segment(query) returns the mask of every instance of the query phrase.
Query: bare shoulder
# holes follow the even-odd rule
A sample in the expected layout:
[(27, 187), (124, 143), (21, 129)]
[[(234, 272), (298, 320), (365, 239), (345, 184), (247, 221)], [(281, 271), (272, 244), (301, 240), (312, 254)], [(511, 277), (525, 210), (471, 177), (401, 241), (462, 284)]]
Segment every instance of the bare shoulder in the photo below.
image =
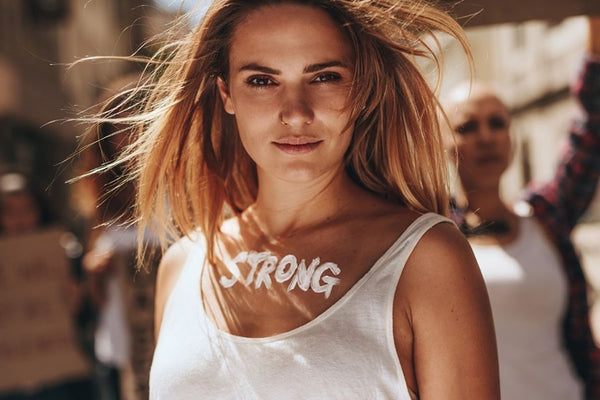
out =
[(468, 242), (464, 236), (452, 222), (440, 222), (427, 231), (416, 246), (407, 263), (407, 275), (412, 275), (412, 271), (420, 275), (432, 273), (436, 275), (443, 274), (453, 275), (458, 272), (469, 273), (473, 273), (480, 278), (480, 273), (470, 246)]
[(402, 292), (409, 304), (416, 309), (420, 306), (433, 305), (438, 302), (447, 306), (453, 301), (475, 302), (487, 305), (487, 293), (481, 272), (468, 242), (462, 233), (458, 230), (454, 224), (443, 222), (434, 226), (427, 232), (423, 236), (408, 259), (399, 284), (403, 288)]
[(162, 283), (166, 283), (177, 279), (183, 267), (193, 243), (191, 239), (187, 237), (183, 237), (169, 247), (163, 256), (159, 265), (157, 276), (157, 280)]
[[(397, 288), (394, 304), (395, 334), (401, 359), (412, 361), (410, 378), (418, 389), (421, 398), (472, 399), (499, 399), (498, 366), (492, 317), (486, 288), (478, 264), (466, 239), (452, 223), (439, 223), (426, 232), (410, 255)], [(398, 337), (398, 333), (408, 332), (412, 346), (402, 346), (401, 340), (406, 340), (406, 335)]]
[(155, 337), (158, 338), (158, 333), (162, 320), (163, 312), (171, 292), (184, 266), (193, 243), (190, 238), (185, 237), (172, 244), (164, 254), (159, 265), (157, 273), (155, 296)]

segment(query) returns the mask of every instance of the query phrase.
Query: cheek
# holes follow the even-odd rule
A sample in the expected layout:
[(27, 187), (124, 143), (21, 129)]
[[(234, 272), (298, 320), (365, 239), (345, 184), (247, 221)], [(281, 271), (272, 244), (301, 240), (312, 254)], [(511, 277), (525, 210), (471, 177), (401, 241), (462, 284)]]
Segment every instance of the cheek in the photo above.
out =
[(243, 148), (244, 148), (250, 157), (255, 161), (259, 155), (259, 152), (263, 149), (270, 139), (268, 135), (269, 130), (267, 128), (268, 124), (264, 118), (263, 119), (259, 113), (236, 113), (235, 117), (238, 130), (239, 139)]
[(509, 156), (513, 151), (513, 142), (511, 137), (509, 133), (506, 133), (505, 138), (503, 141), (503, 144), (506, 151)]
[(251, 126), (260, 123), (264, 124), (266, 120), (277, 114), (277, 99), (273, 96), (267, 96), (248, 93), (241, 93), (231, 99), (235, 110), (235, 117), (239, 127), (247, 125)]
[[(461, 136), (458, 136), (455, 138), (456, 142), (455, 148), (456, 150), (456, 156), (460, 162), (469, 162), (473, 157), (473, 145), (470, 141), (465, 139)], [(450, 153), (454, 154), (454, 150)]]

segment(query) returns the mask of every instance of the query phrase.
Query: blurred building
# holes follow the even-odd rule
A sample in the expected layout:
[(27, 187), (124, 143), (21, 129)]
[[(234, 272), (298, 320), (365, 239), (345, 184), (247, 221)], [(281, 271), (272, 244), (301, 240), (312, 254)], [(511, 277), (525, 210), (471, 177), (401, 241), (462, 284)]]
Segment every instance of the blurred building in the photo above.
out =
[[(28, 121), (39, 126), (54, 120), (75, 116), (69, 113), (91, 106), (101, 86), (121, 73), (126, 65), (114, 62), (88, 62), (68, 68), (70, 64), (86, 56), (111, 55), (126, 55), (142, 41), (141, 28), (133, 22), (142, 18), (147, 9), (139, 0), (92, 0), (83, 2), (78, 0), (5, 0), (0, 3), (0, 57), (15, 65), (18, 73), (20, 103), (19, 114)], [(60, 132), (71, 137), (74, 132)], [(60, 127), (58, 131), (71, 130)]]
[(153, 0), (1, 0), (0, 5), (0, 147), (0, 174), (9, 171), (16, 171), (37, 179), (40, 187), (47, 191), (64, 218), (70, 218), (65, 207), (68, 189), (64, 182), (72, 176), (73, 154), (77, 145), (77, 137), (83, 133), (84, 126), (67, 121), (80, 116), (97, 102), (99, 94), (116, 78), (132, 68), (132, 64), (114, 60), (97, 60), (74, 63), (86, 57), (131, 55), (152, 33), (152, 29), (159, 31), (170, 18), (153, 4)]

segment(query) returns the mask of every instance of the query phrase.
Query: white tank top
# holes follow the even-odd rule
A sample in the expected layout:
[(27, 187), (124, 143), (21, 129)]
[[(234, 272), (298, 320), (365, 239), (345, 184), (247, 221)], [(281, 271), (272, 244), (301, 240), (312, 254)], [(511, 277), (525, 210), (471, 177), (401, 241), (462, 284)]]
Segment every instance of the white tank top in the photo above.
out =
[(499, 358), (501, 391), (502, 398), (510, 400), (528, 399), (561, 400), (582, 398), (582, 385), (574, 375), (566, 351), (562, 345), (561, 325), (567, 298), (567, 284), (557, 252), (532, 217), (520, 217), (520, 233), (516, 240), (505, 246), (489, 245), (472, 245), (486, 283), (491, 304), (495, 325)]
[(315, 319), (291, 331), (266, 338), (247, 338), (232, 335), (217, 329), (204, 313), (199, 284), (201, 270), (205, 257), (205, 249), (202, 243), (196, 242), (166, 305), (150, 375), (150, 400), (217, 399), (392, 399), (411, 400), (397, 355), (393, 336), (392, 313), (394, 293), (405, 263), (417, 243), (425, 232), (438, 223), (449, 220), (435, 214), (425, 214), (417, 219), (378, 260), (362, 278), (339, 300)]

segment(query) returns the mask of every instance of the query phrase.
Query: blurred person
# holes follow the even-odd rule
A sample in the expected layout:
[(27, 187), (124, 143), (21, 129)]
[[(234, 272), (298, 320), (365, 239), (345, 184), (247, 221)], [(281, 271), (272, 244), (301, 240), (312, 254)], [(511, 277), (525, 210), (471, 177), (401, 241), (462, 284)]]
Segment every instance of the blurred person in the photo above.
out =
[(436, 112), (437, 100), (411, 57), (423, 54), (421, 35), (440, 28), (465, 43), (461, 27), (447, 15), (421, 1), (255, 1), (219, 0), (212, 2), (200, 25), (174, 46), (173, 54), (158, 54), (157, 80), (139, 88), (151, 90), (143, 111), (130, 117), (139, 129), (136, 141), (127, 149), (122, 162), (135, 161), (139, 229), (154, 228), (167, 244), (180, 237), (165, 254), (158, 271), (155, 320), (157, 340), (150, 378), (150, 399), (220, 398), (225, 399), (335, 398), (354, 399), (499, 399), (493, 327), (482, 277), (465, 238), (446, 216), (449, 200), (445, 177), (446, 166)]
[(29, 187), (27, 180), (24, 175), (16, 173), (7, 173), (0, 176), (0, 235), (17, 235), (31, 232), (40, 228), (48, 224), (51, 220), (47, 204), (41, 194), (37, 193)]
[[(37, 190), (33, 179), (29, 179), (26, 175), (15, 172), (8, 172), (0, 175), (0, 238), (13, 238), (35, 233), (45, 228), (59, 224), (49, 207), (49, 201), (42, 190)], [(0, 393), (0, 400), (78, 400), (82, 398), (88, 398), (93, 395), (90, 379), (84, 377), (63, 382), (58, 382), (52, 384), (12, 393)], [(69, 309), (75, 321), (82, 308), (82, 289), (71, 269), (68, 281), (65, 286), (67, 290), (66, 296)], [(61, 244), (65, 250), (67, 258), (71, 259), (78, 243), (76, 239), (72, 234), (65, 232), (61, 238)], [(80, 343), (73, 343), (77, 347)]]
[(500, 366), (501, 395), (507, 399), (600, 399), (600, 351), (594, 342), (590, 327), (586, 280), (570, 237), (573, 229), (593, 198), (600, 173), (600, 17), (589, 17), (589, 54), (585, 59), (581, 75), (572, 88), (573, 95), (579, 99), (583, 110), (582, 118), (574, 123), (553, 179), (545, 183), (530, 183), (525, 194), (525, 201), (514, 205), (507, 204), (500, 198), (500, 181), (511, 160), (513, 147), (511, 142), (509, 110), (491, 88), (482, 83), (458, 86), (443, 103), (453, 135), (447, 139), (450, 154), (455, 156), (462, 189), (457, 199), (456, 219), (471, 244), (487, 285), (495, 324)]
[(15, 66), (9, 61), (1, 56), (0, 57), (0, 115), (18, 115), (22, 104), (21, 95), (20, 79)]
[[(132, 354), (131, 347), (132, 338), (128, 321), (124, 285), (134, 283), (126, 281), (135, 267), (135, 257), (137, 246), (137, 229), (131, 222), (135, 191), (133, 182), (124, 180), (124, 166), (114, 165), (101, 173), (92, 174), (80, 180), (76, 191), (78, 206), (90, 220), (91, 230), (86, 245), (83, 261), (92, 300), (98, 312), (94, 337), (95, 371), (98, 400), (119, 400), (123, 394), (123, 376), (125, 368), (130, 366)], [(94, 135), (88, 135), (83, 147), (81, 170), (88, 172), (114, 162), (122, 150), (130, 141), (131, 131), (126, 124), (105, 122), (98, 125)], [(113, 118), (123, 118), (128, 115), (130, 106), (126, 104), (127, 96), (118, 94), (136, 83), (141, 75), (134, 72), (115, 79), (101, 95), (102, 113)]]

